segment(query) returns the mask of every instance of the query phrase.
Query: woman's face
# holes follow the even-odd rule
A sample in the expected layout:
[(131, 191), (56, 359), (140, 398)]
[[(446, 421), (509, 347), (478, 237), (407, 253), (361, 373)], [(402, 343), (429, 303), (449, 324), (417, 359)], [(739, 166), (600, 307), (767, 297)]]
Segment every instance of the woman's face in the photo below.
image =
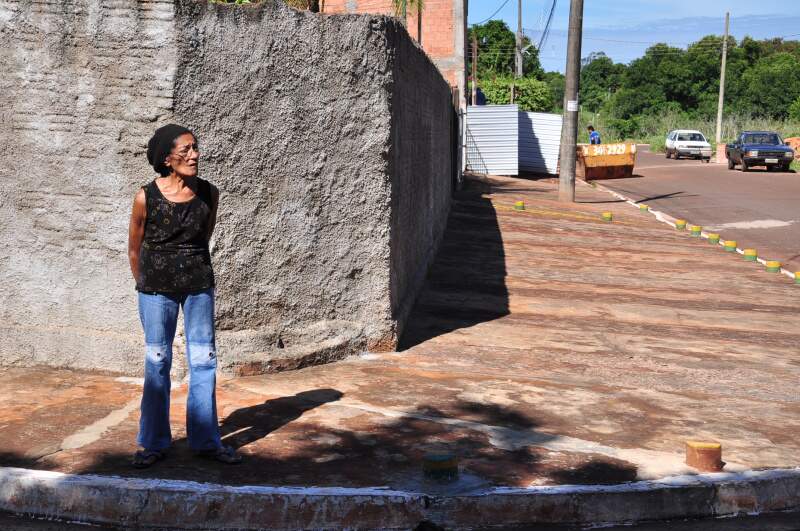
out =
[(174, 142), (175, 146), (166, 160), (166, 165), (177, 174), (182, 177), (193, 177), (197, 175), (199, 154), (199, 149), (195, 137), (190, 133), (185, 133), (178, 137)]

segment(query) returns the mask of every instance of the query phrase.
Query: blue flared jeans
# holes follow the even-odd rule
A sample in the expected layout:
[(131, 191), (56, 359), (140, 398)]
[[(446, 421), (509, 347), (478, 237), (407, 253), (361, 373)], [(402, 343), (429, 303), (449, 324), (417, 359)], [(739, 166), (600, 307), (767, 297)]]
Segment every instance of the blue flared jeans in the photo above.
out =
[(138, 299), (140, 319), (144, 330), (146, 347), (145, 360), (145, 377), (141, 408), (140, 424), (137, 442), (141, 447), (150, 450), (163, 450), (170, 446), (172, 438), (169, 419), (172, 351), (179, 309), (183, 308), (189, 372), (189, 389), (186, 412), (187, 437), (190, 447), (195, 450), (213, 450), (221, 447), (215, 399), (216, 373), (216, 357), (214, 319), (214, 288), (199, 292), (182, 294), (168, 294), (139, 292)]

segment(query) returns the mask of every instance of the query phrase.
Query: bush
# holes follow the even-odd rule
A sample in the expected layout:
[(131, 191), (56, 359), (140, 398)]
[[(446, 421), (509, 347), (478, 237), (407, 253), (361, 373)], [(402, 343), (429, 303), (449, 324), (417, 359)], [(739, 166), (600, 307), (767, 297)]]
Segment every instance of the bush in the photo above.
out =
[(516, 95), (515, 102), (521, 111), (540, 112), (550, 112), (553, 108), (553, 98), (551, 88), (548, 83), (531, 77), (518, 78), (508, 77), (497, 77), (499, 78), (481, 81), (480, 87), (486, 97), (488, 103), (499, 105), (511, 103), (511, 87), (515, 85)]
[(632, 117), (628, 119), (610, 119), (608, 122), (608, 126), (613, 137), (626, 140), (635, 138), (639, 132), (639, 119)]
[(790, 106), (788, 111), (790, 120), (796, 121), (800, 122), (800, 97), (798, 97)]

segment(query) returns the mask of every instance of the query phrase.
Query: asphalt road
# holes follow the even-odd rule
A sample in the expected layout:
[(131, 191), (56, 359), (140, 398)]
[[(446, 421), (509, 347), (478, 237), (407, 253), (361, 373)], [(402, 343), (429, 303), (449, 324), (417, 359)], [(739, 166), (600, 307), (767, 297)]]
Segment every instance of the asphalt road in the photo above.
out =
[[(800, 515), (795, 512), (790, 513), (775, 513), (753, 516), (745, 516), (729, 518), (646, 523), (645, 524), (604, 527), (605, 531), (796, 531), (800, 530)], [(98, 526), (81, 523), (70, 523), (13, 515), (0, 512), (0, 528), (4, 531), (95, 531), (132, 529), (132, 527), (116, 526)], [(527, 526), (523, 528), (510, 528), (506, 531), (534, 530), (539, 531), (587, 531), (593, 527), (552, 526), (543, 524), (538, 526)], [(421, 524), (416, 529), (420, 531), (448, 531), (440, 527)], [(183, 531), (175, 528), (169, 529), (165, 528), (151, 529), (155, 531)]]
[(722, 239), (735, 240), (740, 248), (755, 248), (761, 258), (781, 261), (791, 271), (800, 271), (800, 174), (772, 172), (757, 168), (745, 173), (738, 170), (728, 170), (726, 165), (689, 160), (666, 159), (663, 154), (653, 154), (640, 145), (634, 178), (601, 181), (602, 185), (672, 216), (685, 219), (691, 224), (701, 225), (706, 230), (720, 233)]

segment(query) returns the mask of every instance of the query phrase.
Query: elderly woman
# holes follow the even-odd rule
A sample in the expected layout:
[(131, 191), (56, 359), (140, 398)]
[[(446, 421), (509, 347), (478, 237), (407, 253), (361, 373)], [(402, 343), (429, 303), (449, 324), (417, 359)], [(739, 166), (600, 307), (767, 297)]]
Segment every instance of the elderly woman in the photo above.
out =
[(160, 176), (141, 188), (135, 197), (129, 228), (129, 262), (138, 293), (138, 307), (145, 338), (145, 377), (137, 442), (141, 448), (134, 456), (133, 465), (140, 468), (148, 467), (165, 456), (172, 439), (169, 419), (172, 349), (179, 309), (183, 309), (190, 381), (186, 414), (187, 436), (190, 447), (199, 454), (226, 463), (238, 463), (241, 459), (232, 448), (222, 446), (217, 418), (215, 394), (216, 359), (214, 313), (215, 280), (209, 253), (209, 241), (214, 230), (219, 194), (217, 188), (197, 176), (199, 154), (197, 141), (191, 130), (171, 124), (159, 128), (148, 143), (147, 159)]

